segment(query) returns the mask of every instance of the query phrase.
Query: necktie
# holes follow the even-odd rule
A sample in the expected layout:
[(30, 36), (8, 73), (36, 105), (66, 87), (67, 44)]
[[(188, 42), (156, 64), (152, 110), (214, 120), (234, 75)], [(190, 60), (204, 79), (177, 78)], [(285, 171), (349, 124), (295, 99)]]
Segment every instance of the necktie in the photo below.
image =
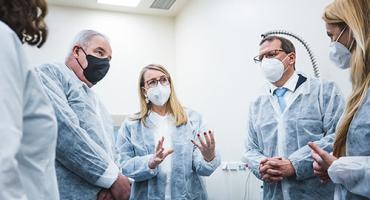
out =
[(280, 88), (275, 89), (274, 94), (277, 96), (279, 105), (281, 110), (281, 112), (283, 112), (286, 106), (286, 103), (283, 96), (285, 96), (283, 95), (287, 92), (287, 88), (282, 87)]

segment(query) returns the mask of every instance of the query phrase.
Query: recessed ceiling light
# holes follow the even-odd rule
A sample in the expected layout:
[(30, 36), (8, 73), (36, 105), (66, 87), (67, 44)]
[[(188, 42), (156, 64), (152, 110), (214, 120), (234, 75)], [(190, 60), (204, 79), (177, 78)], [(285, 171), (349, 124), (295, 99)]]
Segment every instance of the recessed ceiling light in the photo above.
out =
[(137, 7), (141, 0), (98, 0), (96, 1), (100, 4), (106, 4), (119, 6), (136, 7)]

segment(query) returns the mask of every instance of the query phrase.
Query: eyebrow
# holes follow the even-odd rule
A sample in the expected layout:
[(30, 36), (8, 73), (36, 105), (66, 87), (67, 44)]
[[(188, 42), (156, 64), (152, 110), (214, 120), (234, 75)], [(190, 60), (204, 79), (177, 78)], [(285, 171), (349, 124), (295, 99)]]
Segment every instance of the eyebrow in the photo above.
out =
[(152, 81), (150, 80), (156, 80), (167, 76), (165, 75), (160, 75), (162, 76), (154, 77), (144, 82)]

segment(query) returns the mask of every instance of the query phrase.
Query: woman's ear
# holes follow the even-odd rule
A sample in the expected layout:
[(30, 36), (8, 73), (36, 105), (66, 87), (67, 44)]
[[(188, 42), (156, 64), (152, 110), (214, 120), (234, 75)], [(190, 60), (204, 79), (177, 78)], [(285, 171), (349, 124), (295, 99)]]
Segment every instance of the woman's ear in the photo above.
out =
[(146, 87), (141, 87), (141, 91), (144, 96), (146, 97), (147, 96), (147, 92), (145, 88)]

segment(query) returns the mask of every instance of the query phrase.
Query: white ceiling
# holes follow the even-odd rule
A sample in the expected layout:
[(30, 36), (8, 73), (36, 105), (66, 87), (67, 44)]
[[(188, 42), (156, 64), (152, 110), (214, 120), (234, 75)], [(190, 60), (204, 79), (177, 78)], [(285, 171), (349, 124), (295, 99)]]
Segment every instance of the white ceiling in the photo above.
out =
[(140, 4), (137, 7), (133, 8), (131, 7), (115, 6), (100, 4), (97, 3), (97, 0), (48, 0), (48, 3), (52, 5), (65, 6), (76, 7), (81, 8), (96, 9), (101, 10), (131, 13), (144, 14), (154, 15), (171, 16), (176, 16), (181, 10), (189, 0), (177, 0), (169, 10), (156, 9), (150, 8), (150, 7), (154, 0), (141, 0)]

